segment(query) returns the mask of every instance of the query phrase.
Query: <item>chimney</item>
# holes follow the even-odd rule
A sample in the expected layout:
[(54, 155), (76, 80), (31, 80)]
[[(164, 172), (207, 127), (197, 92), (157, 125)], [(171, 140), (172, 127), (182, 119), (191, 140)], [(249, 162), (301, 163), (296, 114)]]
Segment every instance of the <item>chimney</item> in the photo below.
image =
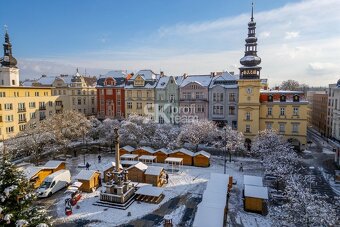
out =
[(45, 75), (44, 73), (42, 76), (43, 78), (47, 76)]
[(232, 72), (229, 72), (229, 74), (234, 75), (234, 71), (230, 71)]
[(164, 72), (162, 71), (160, 71), (160, 77), (163, 77), (164, 76)]
[(214, 77), (216, 74), (216, 72), (211, 72), (211, 75), (209, 76)]
[(183, 74), (184, 79), (186, 79), (188, 76), (188, 74), (186, 73)]

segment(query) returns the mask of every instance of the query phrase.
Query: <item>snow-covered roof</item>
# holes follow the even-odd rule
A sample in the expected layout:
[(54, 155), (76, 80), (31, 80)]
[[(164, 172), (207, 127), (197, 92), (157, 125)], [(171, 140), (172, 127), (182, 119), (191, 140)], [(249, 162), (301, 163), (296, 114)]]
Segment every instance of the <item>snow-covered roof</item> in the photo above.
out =
[(25, 176), (26, 176), (27, 179), (30, 179), (34, 176), (43, 168), (40, 167), (30, 166), (23, 171)]
[(157, 150), (156, 151), (156, 152), (160, 152), (166, 154), (168, 154), (172, 152), (172, 151), (166, 148), (162, 148)]
[(150, 186), (142, 186), (144, 187), (140, 187), (135, 193), (136, 194), (150, 196), (157, 197), (161, 196), (162, 192), (163, 194), (163, 189), (158, 187)]
[(138, 161), (132, 160), (134, 161), (128, 160), (121, 160), (121, 164), (124, 165), (130, 166), (134, 165), (138, 163)]
[(168, 76), (164, 76), (162, 77), (158, 80), (158, 82), (156, 88), (161, 89), (166, 87), (169, 81), (170, 77)]
[(148, 167), (148, 166), (141, 162), (139, 162), (134, 165), (129, 167), (128, 169), (130, 169), (134, 167), (142, 171), (145, 171)]
[(36, 82), (40, 84), (40, 85), (51, 86), (52, 86), (53, 82), (54, 82), (56, 77), (52, 76), (43, 76), (39, 78)]
[(205, 157), (209, 158), (212, 156), (207, 152), (202, 150), (200, 151), (195, 153), (194, 156), (201, 155), (205, 156)]
[(63, 161), (51, 160), (47, 162), (43, 167), (43, 168), (48, 169), (54, 169), (58, 167), (59, 166), (65, 162)]
[(224, 72), (220, 75), (216, 76), (212, 78), (212, 82), (211, 82), (209, 87), (211, 88), (215, 86), (221, 86), (227, 88), (237, 88), (238, 86), (237, 82), (238, 78), (238, 75), (233, 75), (228, 72)]
[(167, 157), (165, 160), (165, 162), (180, 163), (184, 162), (183, 161), (183, 158), (171, 157)]
[(144, 80), (154, 80), (158, 79), (158, 75), (151, 70), (149, 69), (145, 69), (147, 70), (142, 70), (138, 71), (135, 75), (134, 73), (134, 76), (130, 79), (133, 80), (138, 76), (142, 76)]
[[(104, 171), (112, 167), (115, 167), (116, 165), (116, 163), (115, 162), (111, 162), (106, 164), (105, 164), (103, 168)], [(120, 168), (123, 168), (121, 164), (120, 163)]]
[(171, 154), (174, 153), (180, 152), (186, 154), (190, 156), (194, 156), (194, 153), (193, 152), (189, 150), (184, 148), (180, 148), (180, 149), (175, 150), (171, 152)]
[(158, 157), (151, 155), (143, 155), (141, 156), (137, 159), (142, 160), (146, 160), (151, 161), (156, 159)]
[(267, 187), (257, 186), (249, 185), (245, 185), (244, 192), (245, 197), (259, 198), (264, 199), (268, 199), (268, 189)]
[(53, 180), (53, 178), (61, 174), (61, 173), (68, 172), (69, 172), (69, 170), (63, 169), (61, 170), (59, 170), (47, 176), (45, 179), (48, 179)]
[(155, 154), (155, 150), (150, 147), (145, 146), (137, 148), (138, 149), (144, 150), (148, 152), (153, 154), (154, 152)]
[(123, 70), (114, 70), (110, 71), (105, 74), (100, 76), (100, 78), (107, 77), (119, 78), (123, 77), (125, 78), (127, 74), (127, 72)]
[(98, 172), (94, 170), (81, 170), (77, 176), (76, 177), (77, 180), (90, 180), (92, 176), (96, 173)]
[(180, 87), (184, 87), (190, 83), (196, 83), (204, 87), (208, 87), (210, 83), (212, 78), (211, 75), (189, 75), (183, 80), (180, 86)]
[(207, 206), (206, 204), (200, 203), (198, 206), (193, 225), (193, 227), (205, 227), (210, 226), (219, 227), (223, 227), (224, 215), (224, 209), (211, 207)]
[(304, 94), (304, 91), (297, 91), (281, 90), (268, 90), (262, 89), (261, 88), (260, 93), (276, 94)]
[(244, 185), (262, 186), (263, 186), (263, 181), (262, 177), (255, 176), (245, 175), (244, 176)]
[(145, 174), (150, 175), (159, 176), (161, 172), (162, 172), (164, 168), (159, 166), (148, 166), (147, 171), (146, 169)]
[(138, 157), (138, 155), (136, 154), (124, 154), (119, 157), (122, 159), (134, 159)]
[(131, 153), (131, 152), (135, 150), (135, 148), (129, 145), (123, 147), (120, 149), (123, 149)]

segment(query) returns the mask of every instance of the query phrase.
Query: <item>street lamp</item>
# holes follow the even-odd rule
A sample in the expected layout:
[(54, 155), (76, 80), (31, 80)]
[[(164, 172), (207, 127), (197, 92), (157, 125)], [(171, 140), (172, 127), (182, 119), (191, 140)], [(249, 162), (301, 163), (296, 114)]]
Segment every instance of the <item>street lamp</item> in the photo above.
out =
[(226, 160), (227, 146), (226, 148), (227, 144), (227, 129), (225, 126), (224, 130), (225, 134), (223, 135), (225, 136), (224, 141), (224, 146), (225, 150), (224, 155), (224, 174), (226, 174), (226, 164), (227, 160)]

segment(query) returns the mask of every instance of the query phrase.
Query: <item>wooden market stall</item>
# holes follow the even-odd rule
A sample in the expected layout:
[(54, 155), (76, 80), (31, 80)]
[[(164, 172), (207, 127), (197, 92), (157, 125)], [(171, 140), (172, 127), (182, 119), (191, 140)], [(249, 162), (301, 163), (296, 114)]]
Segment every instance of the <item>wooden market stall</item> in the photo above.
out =
[(163, 149), (159, 149), (155, 151), (154, 155), (157, 156), (157, 162), (160, 163), (164, 163), (165, 159), (169, 156), (168, 155), (171, 151), (165, 148), (161, 148)]
[(194, 166), (201, 167), (209, 167), (210, 165), (210, 159), (211, 155), (209, 153), (202, 150), (203, 151), (200, 151), (194, 154), (193, 159)]
[(165, 183), (166, 183), (166, 174), (163, 167), (157, 166), (148, 166), (144, 174), (145, 174), (145, 183), (152, 184), (153, 186), (160, 187)]
[[(115, 170), (116, 164), (115, 162), (110, 162), (112, 163), (108, 163), (105, 167), (104, 165), (103, 172), (103, 180), (105, 183), (113, 179), (113, 171)], [(123, 169), (122, 165), (120, 165), (120, 169)]]
[(135, 149), (132, 153), (138, 155), (138, 156), (147, 155), (152, 155), (156, 152), (155, 151), (153, 148), (145, 146), (141, 147), (139, 147)]
[(63, 161), (53, 160), (51, 160), (47, 162), (43, 167), (45, 169), (51, 170), (52, 172), (53, 173), (60, 170), (66, 169), (66, 163)]
[(143, 155), (139, 157), (138, 156), (138, 161), (143, 162), (145, 164), (154, 164), (152, 163), (157, 162), (157, 157), (152, 155)]
[(263, 186), (263, 178), (258, 176), (244, 175), (244, 185), (262, 186)]
[(120, 156), (126, 154), (130, 154), (136, 149), (133, 147), (128, 145), (126, 146), (125, 146), (121, 148), (120, 148), (119, 152), (120, 150)]
[(140, 188), (135, 192), (136, 196), (136, 200), (144, 202), (149, 203), (159, 204), (163, 199), (164, 198), (163, 189), (157, 187), (151, 186), (144, 186)]
[(169, 157), (165, 159), (164, 163), (171, 167), (172, 174), (175, 171), (180, 171), (180, 170), (183, 165), (183, 158)]
[(138, 155), (136, 154), (123, 154), (125, 155), (121, 155), (120, 158), (122, 160), (133, 161), (137, 161)]
[(182, 158), (183, 160), (183, 164), (191, 166), (193, 163), (193, 159), (194, 153), (191, 151), (184, 148), (183, 148), (172, 151), (169, 155), (169, 157)]
[(138, 164), (133, 165), (128, 168), (127, 167), (128, 172), (128, 176), (131, 181), (144, 183), (145, 181), (145, 175), (144, 173), (148, 167), (148, 166), (141, 162), (136, 163)]
[(101, 184), (100, 179), (100, 172), (93, 170), (81, 170), (75, 179), (80, 182), (82, 183), (82, 184), (79, 189), (80, 190), (84, 192), (90, 192), (88, 193), (95, 191), (100, 185)]
[(244, 185), (244, 210), (246, 211), (258, 213), (263, 214), (265, 214), (267, 210), (266, 202), (268, 199), (268, 188), (266, 187), (250, 185)]

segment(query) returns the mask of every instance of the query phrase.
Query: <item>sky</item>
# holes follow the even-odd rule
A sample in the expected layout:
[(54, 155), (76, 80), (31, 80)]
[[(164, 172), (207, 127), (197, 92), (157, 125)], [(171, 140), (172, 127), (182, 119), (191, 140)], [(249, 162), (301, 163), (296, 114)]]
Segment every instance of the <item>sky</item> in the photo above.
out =
[[(151, 69), (156, 72), (164, 71), (166, 75), (205, 74), (215, 71), (234, 71), (238, 74), (239, 60), (244, 54), (244, 46), (251, 9), (251, 0), (132, 0), (119, 1), (107, 0), (62, 0), (54, 1), (36, 0), (32, 1), (18, 0), (6, 1), (6, 7), (0, 7), (0, 25), (7, 25), (13, 48), (13, 53), (19, 63), (21, 80), (29, 78), (37, 78), (44, 74), (48, 75), (73, 74), (78, 67), (80, 72), (97, 76), (111, 70), (120, 70), (137, 71), (141, 69)], [(257, 22), (258, 54), (262, 59), (262, 78), (268, 78), (271, 86), (279, 85), (283, 80), (293, 79), (311, 86), (326, 86), (340, 79), (340, 0), (255, 0), (255, 21)], [(4, 28), (2, 28), (0, 38), (4, 33)]]

